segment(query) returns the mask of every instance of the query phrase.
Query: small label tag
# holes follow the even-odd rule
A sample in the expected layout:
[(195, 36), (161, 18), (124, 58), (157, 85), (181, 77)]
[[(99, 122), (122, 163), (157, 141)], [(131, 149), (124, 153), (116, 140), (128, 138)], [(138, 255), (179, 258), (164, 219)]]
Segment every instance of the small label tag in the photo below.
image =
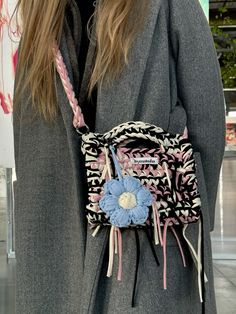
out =
[(144, 157), (139, 157), (137, 158), (131, 158), (131, 162), (134, 164), (158, 164), (158, 158)]

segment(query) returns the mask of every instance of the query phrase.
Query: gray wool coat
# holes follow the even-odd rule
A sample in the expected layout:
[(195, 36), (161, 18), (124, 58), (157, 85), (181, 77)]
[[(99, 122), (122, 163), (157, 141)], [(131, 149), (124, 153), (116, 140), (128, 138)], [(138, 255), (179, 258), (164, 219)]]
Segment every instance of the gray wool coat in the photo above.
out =
[[(163, 260), (161, 247), (156, 247), (156, 252), (162, 265), (157, 269), (151, 250), (143, 231), (139, 231), (141, 256), (135, 301), (136, 307), (131, 309), (131, 299), (135, 276), (136, 250), (134, 233), (130, 231), (123, 231), (123, 282), (117, 282), (115, 271), (112, 278), (106, 278), (107, 262), (107, 247), (108, 229), (102, 229), (94, 239), (87, 227), (84, 212), (86, 199), (85, 194), (86, 186), (83, 161), (80, 150), (80, 140), (72, 125), (72, 112), (58, 76), (56, 83), (58, 97), (59, 114), (54, 123), (49, 125), (34, 112), (28, 101), (28, 92), (22, 96), (20, 110), (14, 112), (14, 126), (16, 169), (17, 179), (15, 190), (16, 255), (17, 261), (16, 314), (118, 314), (122, 313), (151, 314), (157, 313), (164, 314), (202, 313), (201, 305), (199, 301), (196, 270), (186, 245), (182, 239), (188, 267), (183, 268), (176, 242), (171, 233), (167, 234), (167, 290), (163, 290), (163, 277), (162, 272)], [(144, 27), (138, 35), (130, 52), (129, 65), (125, 67), (120, 78), (109, 87), (104, 86), (98, 93), (96, 116), (96, 131), (105, 132), (120, 123), (130, 120), (140, 120), (158, 125), (172, 132), (183, 132), (186, 125), (196, 153), (197, 173), (202, 201), (204, 224), (205, 269), (208, 279), (206, 286), (206, 314), (216, 314), (213, 278), (210, 233), (214, 226), (214, 211), (218, 180), (224, 149), (224, 139), (225, 119), (223, 91), (218, 63), (211, 32), (198, 0), (149, 0), (149, 8)], [(73, 84), (77, 93), (79, 77), (77, 59), (80, 42), (80, 15), (73, 0), (71, 6), (74, 28), (71, 33), (66, 20), (60, 45)], [(91, 41), (79, 98), (82, 107), (85, 101), (87, 87), (95, 50), (95, 43)], [(197, 240), (197, 224), (189, 226), (187, 233), (195, 247)]]

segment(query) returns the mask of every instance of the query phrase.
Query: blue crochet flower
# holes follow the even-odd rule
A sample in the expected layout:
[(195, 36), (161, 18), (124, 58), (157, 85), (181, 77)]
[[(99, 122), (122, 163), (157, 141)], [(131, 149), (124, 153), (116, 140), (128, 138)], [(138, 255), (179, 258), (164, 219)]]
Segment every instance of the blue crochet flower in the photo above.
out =
[(104, 195), (101, 199), (99, 203), (100, 207), (106, 214), (110, 219), (111, 224), (118, 227), (125, 227), (131, 224), (141, 224), (145, 223), (148, 217), (148, 208), (152, 203), (153, 198), (151, 192), (146, 188), (142, 186), (139, 180), (131, 176), (126, 176), (121, 180), (112, 179), (105, 183), (104, 188)]

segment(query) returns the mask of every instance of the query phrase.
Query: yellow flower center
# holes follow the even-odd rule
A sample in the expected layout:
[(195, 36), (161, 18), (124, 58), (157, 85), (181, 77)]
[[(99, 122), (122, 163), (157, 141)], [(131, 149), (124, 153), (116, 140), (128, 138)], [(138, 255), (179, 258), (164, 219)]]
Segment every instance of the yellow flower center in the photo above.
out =
[(131, 209), (137, 206), (137, 202), (135, 194), (128, 192), (124, 192), (126, 193), (121, 194), (118, 201), (120, 207), (121, 207), (125, 209)]

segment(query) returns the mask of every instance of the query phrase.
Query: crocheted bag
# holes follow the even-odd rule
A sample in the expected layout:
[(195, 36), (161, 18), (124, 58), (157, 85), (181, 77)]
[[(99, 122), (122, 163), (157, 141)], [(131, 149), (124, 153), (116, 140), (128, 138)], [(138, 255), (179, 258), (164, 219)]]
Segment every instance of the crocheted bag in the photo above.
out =
[[(138, 234), (137, 228), (145, 229), (153, 253), (158, 266), (159, 262), (153, 244), (159, 244), (163, 247), (164, 259), (163, 275), (164, 289), (167, 289), (166, 276), (166, 240), (167, 228), (170, 227), (176, 239), (179, 246), (184, 266), (186, 266), (184, 254), (174, 226), (179, 225), (183, 226), (183, 235), (189, 247), (198, 271), (198, 277), (200, 300), (204, 301), (203, 291), (204, 271), (202, 270), (200, 248), (197, 254), (187, 238), (185, 232), (188, 224), (199, 221), (199, 244), (202, 236), (201, 213), (201, 204), (196, 175), (196, 165), (192, 146), (186, 135), (171, 134), (156, 126), (139, 121), (132, 121), (118, 125), (110, 131), (104, 134), (90, 132), (87, 126), (70, 82), (66, 67), (59, 49), (55, 46), (54, 50), (56, 66), (66, 93), (74, 114), (73, 125), (82, 138), (82, 151), (85, 157), (85, 166), (87, 171), (88, 193), (88, 202), (86, 208), (86, 215), (94, 237), (102, 226), (110, 226), (110, 242), (109, 263), (107, 277), (112, 276), (114, 253), (119, 253), (118, 281), (122, 276), (122, 241), (121, 228), (134, 228), (137, 241)], [(135, 289), (134, 287), (132, 302), (134, 307), (134, 299)]]

